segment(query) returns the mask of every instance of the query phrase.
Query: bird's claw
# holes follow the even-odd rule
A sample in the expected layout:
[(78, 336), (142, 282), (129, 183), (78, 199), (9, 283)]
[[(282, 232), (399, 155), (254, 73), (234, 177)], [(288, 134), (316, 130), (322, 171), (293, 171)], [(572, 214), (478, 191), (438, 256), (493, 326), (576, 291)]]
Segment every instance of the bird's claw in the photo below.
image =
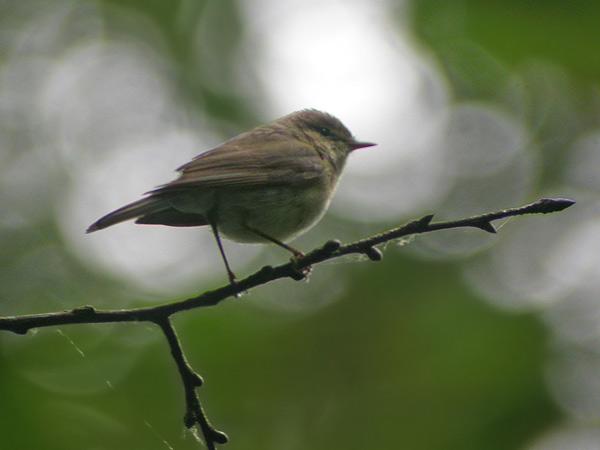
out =
[[(312, 266), (307, 266), (300, 268), (297, 265), (299, 257), (295, 256), (290, 259), (292, 266), (292, 273), (291, 277), (297, 281), (308, 279), (312, 271)], [(305, 256), (303, 253), (301, 257)]]

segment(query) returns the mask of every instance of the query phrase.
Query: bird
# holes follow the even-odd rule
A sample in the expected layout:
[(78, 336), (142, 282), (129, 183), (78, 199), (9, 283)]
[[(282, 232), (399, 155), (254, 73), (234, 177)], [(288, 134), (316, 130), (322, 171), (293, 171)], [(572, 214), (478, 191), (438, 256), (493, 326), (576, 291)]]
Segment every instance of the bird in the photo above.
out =
[(88, 227), (86, 232), (91, 233), (134, 218), (136, 223), (181, 227), (210, 226), (231, 284), (236, 283), (236, 277), (230, 266), (222, 244), (221, 235), (233, 241), (243, 243), (273, 243), (287, 250), (296, 258), (303, 256), (302, 252), (286, 243), (309, 230), (321, 219), (329, 206), (349, 154), (355, 150), (377, 144), (358, 141), (341, 121), (332, 115), (315, 109), (304, 109), (287, 115), (238, 135), (211, 149), (200, 154), (175, 170), (179, 173), (178, 178), (145, 193), (145, 197), (117, 209), (103, 216)]

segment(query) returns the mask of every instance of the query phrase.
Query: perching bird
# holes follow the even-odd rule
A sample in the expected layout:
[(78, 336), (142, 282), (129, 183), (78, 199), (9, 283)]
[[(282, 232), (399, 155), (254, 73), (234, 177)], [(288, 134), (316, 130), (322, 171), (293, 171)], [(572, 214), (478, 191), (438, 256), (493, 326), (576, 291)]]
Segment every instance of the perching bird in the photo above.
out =
[(346, 127), (335, 116), (312, 109), (295, 112), (241, 134), (202, 154), (177, 169), (180, 174), (178, 178), (147, 193), (146, 197), (122, 207), (97, 220), (87, 229), (88, 233), (131, 219), (140, 224), (156, 224), (184, 227), (210, 225), (213, 232), (231, 283), (236, 281), (224, 252), (219, 233), (234, 241), (246, 243), (260, 243), (273, 242), (300, 257), (302, 253), (284, 243), (306, 231), (318, 222), (327, 209), (348, 156), (354, 150), (376, 144), (357, 141)]

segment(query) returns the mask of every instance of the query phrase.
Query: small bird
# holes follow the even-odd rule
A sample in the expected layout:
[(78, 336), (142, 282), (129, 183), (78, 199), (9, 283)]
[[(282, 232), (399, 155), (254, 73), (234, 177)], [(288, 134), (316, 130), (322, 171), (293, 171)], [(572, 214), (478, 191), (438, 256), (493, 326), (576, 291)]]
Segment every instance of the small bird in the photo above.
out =
[(234, 241), (244, 243), (273, 243), (289, 251), (296, 257), (301, 257), (303, 253), (285, 243), (303, 233), (316, 224), (327, 210), (348, 155), (355, 150), (376, 144), (357, 141), (341, 121), (329, 114), (312, 109), (295, 112), (236, 136), (214, 148), (199, 155), (177, 169), (179, 177), (146, 193), (146, 197), (122, 207), (100, 218), (86, 229), (90, 233), (133, 218), (137, 224), (155, 224), (182, 227), (210, 225), (231, 283), (235, 283), (235, 276), (226, 257), (221, 240), (221, 234)]

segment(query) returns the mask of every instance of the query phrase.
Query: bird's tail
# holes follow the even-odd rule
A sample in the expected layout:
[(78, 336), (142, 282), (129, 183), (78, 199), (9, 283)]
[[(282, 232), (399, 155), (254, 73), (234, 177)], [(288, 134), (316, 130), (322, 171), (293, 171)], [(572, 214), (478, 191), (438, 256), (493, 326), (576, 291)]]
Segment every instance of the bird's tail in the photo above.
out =
[(86, 233), (90, 233), (127, 220), (139, 217), (143, 215), (160, 211), (166, 207), (168, 207), (163, 199), (151, 196), (149, 196), (124, 206), (102, 217), (87, 228)]

